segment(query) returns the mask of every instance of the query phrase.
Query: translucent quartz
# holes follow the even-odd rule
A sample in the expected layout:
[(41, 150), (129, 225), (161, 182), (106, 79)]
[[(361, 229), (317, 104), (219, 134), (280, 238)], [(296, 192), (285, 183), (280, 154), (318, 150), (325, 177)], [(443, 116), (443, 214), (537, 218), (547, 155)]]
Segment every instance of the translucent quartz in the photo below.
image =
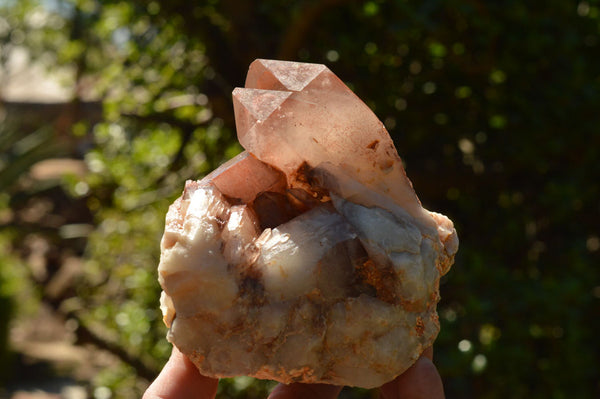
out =
[(183, 195), (168, 209), (158, 277), (162, 287), (161, 308), (169, 330), (168, 339), (187, 355), (204, 375), (215, 377), (246, 375), (288, 383), (299, 382), (376, 387), (404, 372), (434, 340), (440, 330), (436, 309), (439, 298), (439, 278), (450, 269), (459, 243), (452, 223), (446, 216), (423, 209), (403, 168), (390, 137), (375, 115), (324, 65), (257, 59), (250, 67), (245, 88), (234, 89), (233, 98), (238, 137), (245, 151), (201, 180), (187, 183)]
[[(290, 179), (305, 162), (313, 168), (326, 161), (340, 168), (352, 178), (361, 182), (370, 189), (391, 198), (413, 216), (426, 225), (434, 226), (429, 215), (423, 209), (405, 173), (402, 162), (386, 129), (373, 112), (336, 76), (325, 65), (267, 60), (256, 60), (251, 64), (246, 82), (246, 88), (236, 88), (233, 92), (234, 107), (239, 140), (243, 147), (262, 161), (280, 168)], [(287, 181), (292, 187), (295, 181)]]
[(219, 167), (204, 178), (202, 182), (209, 182), (213, 185), (223, 194), (231, 198), (237, 198), (243, 203), (247, 203), (251, 201), (256, 197), (258, 193), (266, 191), (279, 192), (283, 192), (286, 187), (286, 179), (284, 174), (264, 163), (259, 161), (252, 155), (248, 152), (244, 151)]

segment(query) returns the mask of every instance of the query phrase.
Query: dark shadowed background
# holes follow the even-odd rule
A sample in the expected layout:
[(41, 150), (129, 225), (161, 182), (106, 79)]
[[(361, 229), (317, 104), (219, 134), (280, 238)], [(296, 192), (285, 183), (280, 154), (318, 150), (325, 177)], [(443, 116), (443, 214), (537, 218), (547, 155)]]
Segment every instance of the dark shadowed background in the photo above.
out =
[[(241, 150), (235, 139), (231, 90), (243, 84), (248, 65), (257, 57), (325, 63), (372, 108), (390, 131), (424, 207), (447, 214), (455, 223), (462, 243), (454, 267), (442, 282), (439, 310), (442, 329), (434, 351), (448, 398), (600, 398), (600, 15), (600, 1), (368, 0), (243, 1), (225, 0), (191, 1), (175, 0), (0, 0), (0, 387), (0, 397), (137, 398), (164, 363), (170, 350), (158, 307), (159, 287), (155, 275), (166, 208), (181, 192), (185, 180), (199, 178)], [(221, 382), (220, 398), (262, 398), (273, 384), (242, 377)], [(345, 389), (341, 398), (373, 398), (373, 391)]]

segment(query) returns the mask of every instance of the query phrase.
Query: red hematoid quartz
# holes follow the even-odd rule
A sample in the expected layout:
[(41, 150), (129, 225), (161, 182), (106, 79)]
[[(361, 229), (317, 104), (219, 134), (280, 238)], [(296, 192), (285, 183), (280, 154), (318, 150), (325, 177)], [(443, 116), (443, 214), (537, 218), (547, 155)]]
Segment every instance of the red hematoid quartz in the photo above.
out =
[(392, 141), (384, 127), (371, 110), (324, 65), (258, 59), (250, 65), (245, 88), (235, 88), (233, 98), (239, 141), (246, 150), (201, 180), (187, 182), (184, 193), (168, 210), (158, 277), (163, 289), (161, 307), (169, 330), (168, 339), (187, 355), (204, 375), (218, 377), (245, 375), (288, 383), (303, 382), (358, 386), (368, 388), (379, 386), (405, 371), (435, 339), (440, 329), (436, 309), (439, 298), (439, 278), (450, 269), (459, 243), (452, 223), (446, 216), (425, 210), (417, 198)]

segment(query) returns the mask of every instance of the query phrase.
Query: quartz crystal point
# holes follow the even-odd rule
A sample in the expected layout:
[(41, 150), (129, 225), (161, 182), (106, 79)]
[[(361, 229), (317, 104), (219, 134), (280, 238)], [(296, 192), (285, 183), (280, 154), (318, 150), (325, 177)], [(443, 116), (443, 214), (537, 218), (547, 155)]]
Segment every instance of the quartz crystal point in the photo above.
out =
[(459, 245), (456, 233), (449, 218), (422, 208), (387, 131), (371, 110), (324, 65), (258, 59), (250, 66), (245, 88), (234, 89), (233, 98), (239, 142), (247, 150), (199, 181), (187, 182), (183, 195), (168, 209), (158, 277), (162, 287), (161, 308), (169, 330), (168, 339), (192, 360), (203, 375), (217, 377), (245, 375), (284, 382), (325, 383), (373, 388), (391, 380), (411, 366), (436, 337), (440, 328), (435, 306), (439, 300), (439, 278), (449, 270)]

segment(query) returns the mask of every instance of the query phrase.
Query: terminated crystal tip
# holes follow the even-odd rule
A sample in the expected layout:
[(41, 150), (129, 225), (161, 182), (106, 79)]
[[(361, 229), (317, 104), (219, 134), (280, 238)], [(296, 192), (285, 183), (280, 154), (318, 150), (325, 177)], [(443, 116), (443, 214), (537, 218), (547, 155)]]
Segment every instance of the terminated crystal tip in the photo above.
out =
[(206, 376), (223, 377), (245, 375), (285, 382), (323, 383), (371, 388), (388, 382), (408, 368), (435, 339), (439, 330), (436, 306), (439, 299), (439, 278), (449, 270), (459, 245), (456, 233), (449, 218), (423, 209), (406, 175), (391, 138), (373, 112), (324, 65), (258, 59), (250, 65), (245, 88), (236, 88), (232, 94), (239, 140), (246, 151), (197, 182), (189, 182), (181, 198), (169, 208), (158, 274), (162, 289), (161, 306), (169, 331), (168, 337)]

